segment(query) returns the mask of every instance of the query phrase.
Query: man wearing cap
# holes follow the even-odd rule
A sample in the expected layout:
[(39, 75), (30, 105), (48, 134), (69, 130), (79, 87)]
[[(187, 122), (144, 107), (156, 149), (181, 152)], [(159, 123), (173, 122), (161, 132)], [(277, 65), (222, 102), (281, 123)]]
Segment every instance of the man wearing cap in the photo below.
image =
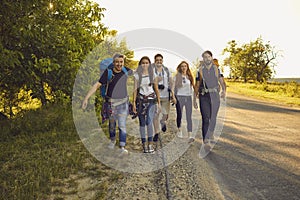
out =
[[(126, 141), (126, 121), (128, 114), (128, 100), (127, 83), (128, 75), (132, 75), (133, 71), (129, 68), (125, 67), (124, 64), (125, 56), (121, 54), (115, 54), (113, 58), (113, 64), (114, 66), (112, 70), (112, 76), (111, 80), (108, 80), (108, 69), (106, 69), (100, 78), (98, 82), (94, 84), (87, 94), (82, 104), (82, 108), (84, 109), (87, 107), (87, 103), (90, 96), (94, 94), (100, 86), (104, 84), (108, 84), (106, 96), (105, 101), (109, 103), (110, 107), (109, 125), (110, 143), (108, 146), (111, 150), (115, 147), (116, 141), (116, 122), (118, 122), (119, 136), (120, 146), (122, 154), (126, 154), (129, 152), (125, 149)], [(126, 70), (127, 74), (124, 72)]]

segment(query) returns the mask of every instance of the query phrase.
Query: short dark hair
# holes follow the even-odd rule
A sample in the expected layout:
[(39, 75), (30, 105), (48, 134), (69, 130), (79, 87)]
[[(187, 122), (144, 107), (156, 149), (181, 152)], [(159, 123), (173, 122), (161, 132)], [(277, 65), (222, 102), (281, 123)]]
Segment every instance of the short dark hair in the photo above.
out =
[(117, 58), (123, 58), (125, 61), (125, 55), (118, 53), (116, 53), (113, 57), (113, 61)]
[(213, 56), (213, 55), (211, 51), (207, 50), (202, 53), (202, 58), (204, 55), (205, 54), (209, 54), (212, 58)]
[(163, 60), (163, 56), (162, 55), (158, 53), (158, 55), (157, 53), (154, 57), (155, 60), (157, 57), (161, 57)]

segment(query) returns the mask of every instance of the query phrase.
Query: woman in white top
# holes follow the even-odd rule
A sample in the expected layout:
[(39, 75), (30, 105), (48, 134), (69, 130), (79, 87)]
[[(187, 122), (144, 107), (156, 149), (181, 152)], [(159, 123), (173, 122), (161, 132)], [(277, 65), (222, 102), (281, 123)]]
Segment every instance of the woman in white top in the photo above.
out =
[(177, 132), (178, 137), (182, 138), (183, 136), (181, 128), (182, 115), (183, 107), (185, 107), (187, 124), (187, 129), (189, 140), (189, 142), (193, 142), (195, 140), (192, 136), (192, 95), (194, 98), (194, 107), (197, 108), (197, 104), (196, 97), (194, 91), (195, 87), (194, 80), (192, 73), (189, 67), (189, 65), (186, 61), (182, 61), (178, 66), (177, 68), (177, 72), (174, 78), (174, 91), (176, 99), (176, 106), (177, 116), (176, 123), (177, 121), (178, 134)]
[[(138, 67), (134, 76), (135, 77), (134, 82), (133, 103), (133, 112), (138, 114), (140, 129), (140, 133), (143, 146), (143, 153), (154, 153), (153, 143), (152, 145), (153, 139), (153, 120), (155, 113), (156, 109), (155, 104), (158, 103), (158, 110), (160, 110), (160, 98), (159, 94), (157, 81), (154, 77), (153, 72), (153, 68), (149, 66), (151, 63), (149, 57), (145, 56), (140, 59)], [(146, 126), (147, 130), (148, 137), (146, 139)], [(147, 139), (148, 141), (148, 146), (147, 143)]]

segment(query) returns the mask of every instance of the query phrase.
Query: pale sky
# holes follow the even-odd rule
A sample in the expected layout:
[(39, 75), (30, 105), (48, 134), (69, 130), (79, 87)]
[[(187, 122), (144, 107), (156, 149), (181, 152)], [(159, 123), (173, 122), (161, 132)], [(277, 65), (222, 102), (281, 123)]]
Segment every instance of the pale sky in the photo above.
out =
[[(283, 57), (278, 59), (278, 66), (275, 67), (276, 73), (275, 77), (296, 77), (300, 78), (300, 66), (298, 58), (300, 57), (300, 25), (300, 0), (253, 0), (249, 1), (237, 0), (187, 0), (183, 1), (171, 0), (153, 0), (149, 1), (141, 0), (96, 0), (100, 6), (107, 9), (104, 13), (105, 16), (102, 22), (110, 29), (117, 30), (120, 34), (137, 29), (146, 28), (155, 28), (171, 30), (180, 33), (193, 40), (205, 50), (211, 50), (216, 58), (222, 62), (222, 58), (221, 53), (229, 41), (235, 40), (240, 44), (249, 42), (260, 36), (266, 41), (270, 41), (272, 45), (276, 46), (278, 50), (282, 50)], [(164, 53), (164, 63), (168, 66), (177, 66), (182, 59), (175, 56), (169, 55)], [(136, 58), (138, 59), (143, 55), (148, 55), (153, 61), (153, 55), (157, 52), (136, 52)], [(199, 51), (199, 57), (201, 56)]]

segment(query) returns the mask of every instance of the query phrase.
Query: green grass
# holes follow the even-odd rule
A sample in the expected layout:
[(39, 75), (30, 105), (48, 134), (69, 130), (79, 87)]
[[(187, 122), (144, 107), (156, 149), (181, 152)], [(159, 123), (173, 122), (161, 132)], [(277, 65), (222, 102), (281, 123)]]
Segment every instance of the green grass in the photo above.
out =
[[(51, 195), (55, 199), (62, 199), (67, 195), (77, 194), (78, 175), (91, 178), (99, 182), (92, 187), (97, 191), (96, 196), (102, 199), (104, 198), (109, 182), (114, 181), (115, 177), (121, 178), (121, 174), (103, 165), (93, 157), (90, 154), (85, 148), (81, 142), (74, 127), (71, 109), (69, 105), (50, 105), (41, 109), (25, 113), (22, 117), (18, 117), (10, 121), (4, 121), (0, 122), (3, 128), (1, 132), (0, 163), (1, 170), (0, 177), (0, 199), (49, 199)], [(114, 177), (102, 180), (104, 176)], [(71, 190), (65, 191), (65, 188), (74, 188)], [(75, 178), (70, 178), (72, 174)]]
[(270, 101), (275, 103), (299, 107), (300, 105), (300, 84), (296, 83), (297, 82), (283, 83), (262, 83), (264, 84), (256, 83), (250, 83), (234, 82), (226, 80), (227, 86), (227, 91), (257, 98)]

